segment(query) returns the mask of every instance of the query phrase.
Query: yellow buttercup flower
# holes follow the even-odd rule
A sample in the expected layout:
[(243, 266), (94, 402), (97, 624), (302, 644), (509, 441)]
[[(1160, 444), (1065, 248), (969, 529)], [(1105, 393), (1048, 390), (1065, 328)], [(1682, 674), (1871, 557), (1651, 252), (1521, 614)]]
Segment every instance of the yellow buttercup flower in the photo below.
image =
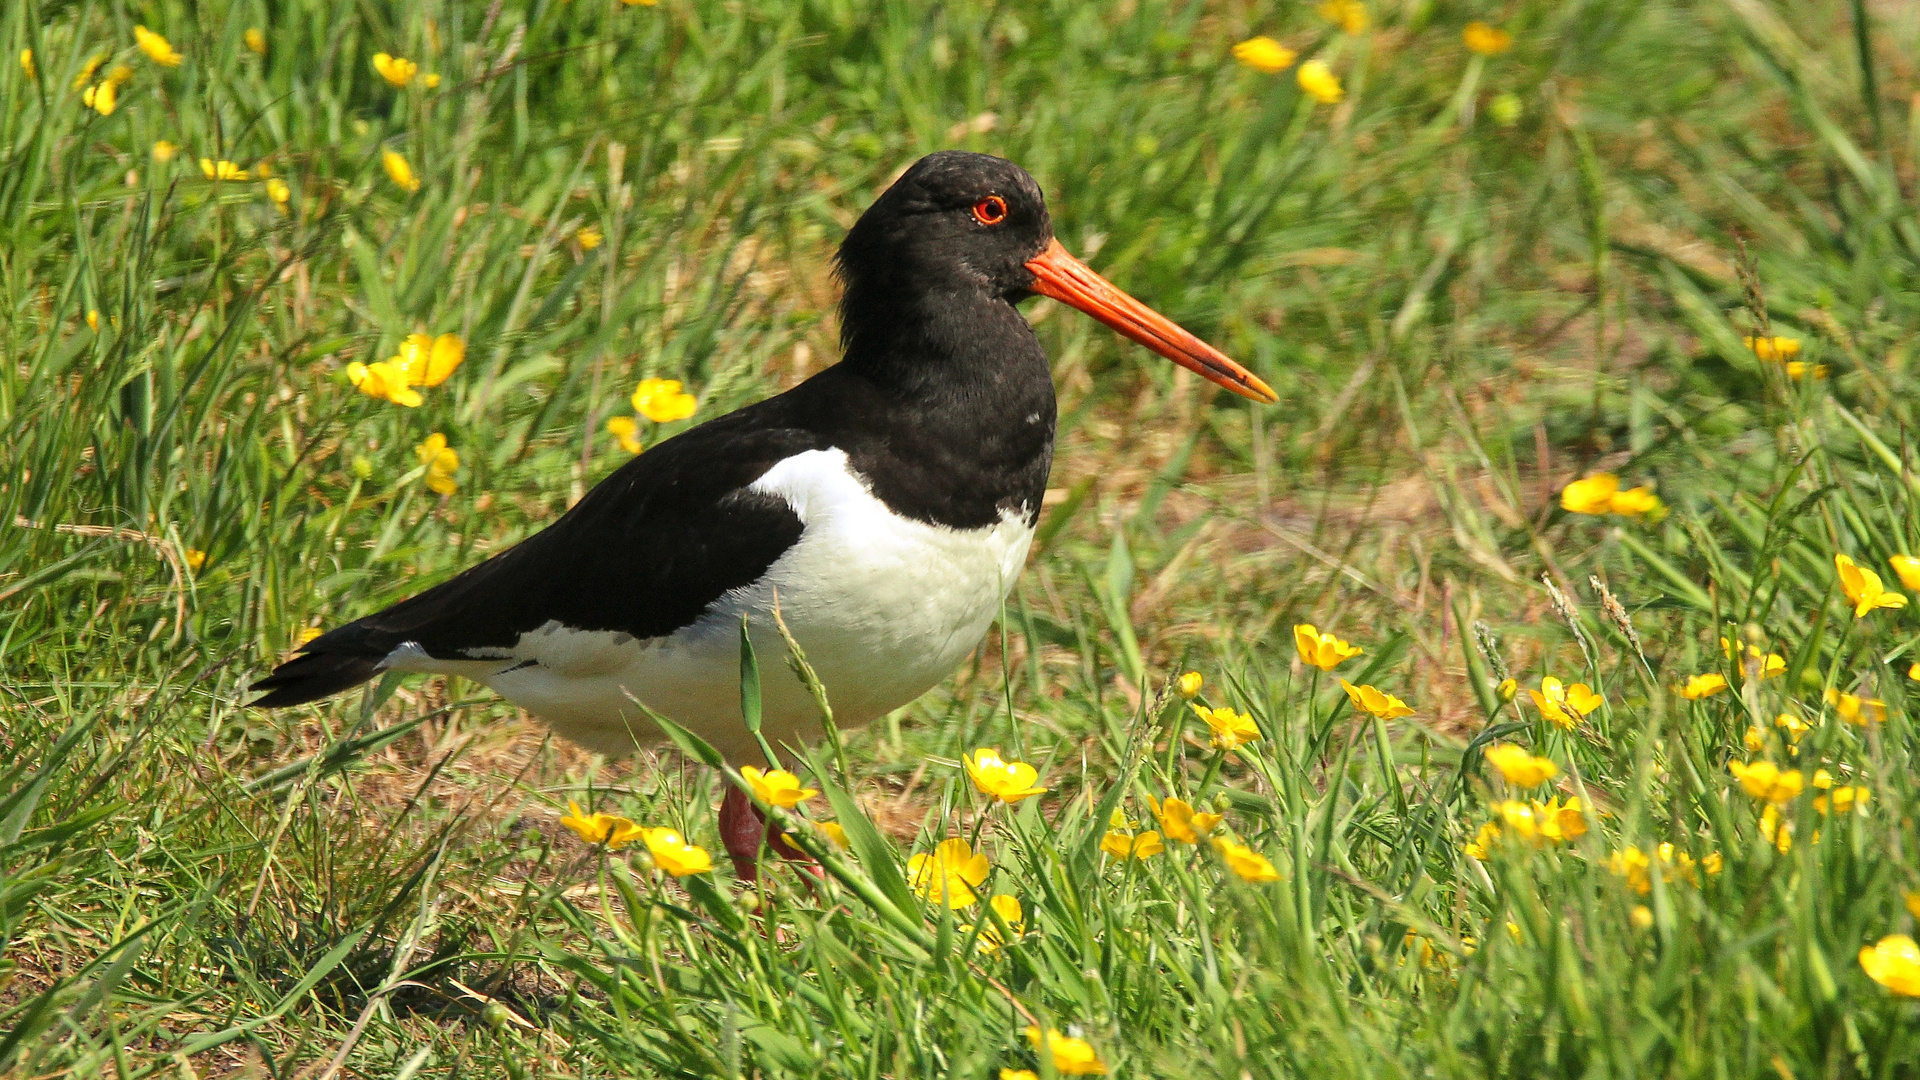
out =
[(37, 69), (35, 64), (32, 50), (28, 48), (22, 50), (19, 56), (20, 63), (26, 78), (30, 81), (38, 81)]
[(417, 192), (422, 184), (415, 175), (409, 162), (404, 156), (394, 150), (385, 150), (382, 155), (383, 168), (394, 184), (409, 193)]
[(1596, 710), (1604, 699), (1583, 683), (1575, 683), (1565, 687), (1556, 677), (1548, 676), (1542, 678), (1540, 690), (1528, 690), (1530, 698), (1546, 718), (1558, 726), (1568, 730), (1576, 729), (1581, 719)]
[(1102, 837), (1101, 850), (1118, 859), (1144, 859), (1163, 852), (1164, 846), (1158, 832), (1150, 831), (1135, 835), (1117, 831), (1109, 831)]
[(1005, 760), (996, 748), (980, 748), (962, 757), (965, 769), (979, 791), (1001, 802), (1012, 804), (1049, 790), (1035, 785), (1038, 773), (1032, 765), (1022, 762)]
[(1339, 681), (1354, 708), (1372, 715), (1380, 719), (1393, 719), (1411, 714), (1415, 711), (1403, 701), (1370, 685), (1354, 685), (1343, 679)]
[(1037, 1053), (1044, 1050), (1051, 1059), (1056, 1072), (1062, 1075), (1097, 1075), (1106, 1073), (1106, 1067), (1090, 1044), (1083, 1039), (1067, 1036), (1050, 1028), (1043, 1035), (1039, 1027), (1029, 1026), (1025, 1032)]
[(1191, 700), (1199, 694), (1202, 688), (1204, 680), (1203, 676), (1198, 671), (1189, 671), (1180, 675), (1175, 681), (1174, 687), (1177, 694), (1184, 699)]
[(1153, 801), (1150, 796), (1149, 805), (1166, 838), (1183, 843), (1197, 844), (1223, 821), (1223, 815), (1216, 813), (1196, 812), (1190, 804), (1183, 800), (1171, 797), (1161, 802)]
[(430, 489), (442, 495), (452, 495), (459, 485), (453, 477), (459, 466), (459, 458), (457, 452), (450, 448), (443, 433), (435, 432), (415, 448), (419, 462), (427, 467), (426, 482)]
[(1845, 814), (1857, 809), (1864, 809), (1871, 798), (1871, 791), (1867, 787), (1859, 785), (1843, 785), (1833, 788), (1826, 794), (1813, 798), (1813, 806), (1818, 813), (1825, 815), (1831, 812), (1837, 814)]
[[(1031, 1070), (1002, 1068), (999, 1072), (999, 1080), (1039, 1080), (1038, 1074)], [(626, 3), (649, 3), (657, 2), (657, 0), (622, 0)]]
[(1592, 515), (1603, 515), (1611, 512), (1612, 498), (1619, 492), (1619, 478), (1612, 473), (1598, 473), (1570, 483), (1563, 490), (1561, 496), (1561, 508), (1573, 513)]
[(1317, 9), (1322, 18), (1341, 27), (1344, 32), (1350, 35), (1357, 35), (1365, 30), (1369, 21), (1367, 10), (1359, 0), (1325, 0)]
[(1537, 802), (1531, 804), (1539, 835), (1544, 839), (1561, 842), (1577, 839), (1587, 832), (1587, 820), (1581, 801), (1578, 797), (1571, 797), (1563, 803), (1558, 798), (1550, 799), (1544, 804)]
[[(1006, 931), (1015, 939), (1024, 934), (1024, 913), (1019, 900), (1012, 895), (998, 894), (989, 899), (988, 906), (1006, 927)], [(1001, 927), (990, 918), (980, 925), (977, 941), (980, 949), (986, 953), (993, 953), (1010, 939), (1003, 937)], [(971, 934), (974, 930), (973, 924), (964, 924), (957, 928), (961, 934)]]
[(1363, 649), (1354, 646), (1330, 633), (1322, 633), (1312, 624), (1298, 624), (1293, 627), (1297, 652), (1302, 661), (1311, 666), (1327, 671), (1363, 653)]
[(163, 163), (170, 161), (178, 152), (178, 145), (166, 140), (159, 140), (152, 145), (151, 155), (155, 161)]
[(1297, 57), (1297, 53), (1267, 36), (1257, 36), (1232, 46), (1232, 56), (1242, 64), (1266, 74), (1273, 74), (1283, 71), (1292, 65)]
[(346, 370), (349, 380), (355, 388), (367, 395), (407, 407), (418, 407), (424, 400), (418, 392), (410, 388), (404, 371), (392, 361), (383, 361), (372, 364), (354, 362), (349, 364)]
[(1664, 505), (1650, 487), (1641, 486), (1616, 493), (1612, 498), (1610, 504), (1611, 512), (1620, 516), (1657, 518), (1664, 515)]
[(909, 882), (918, 894), (927, 899), (945, 903), (951, 910), (971, 906), (978, 899), (973, 890), (984, 883), (990, 871), (990, 864), (984, 852), (976, 854), (965, 839), (955, 838), (941, 842), (931, 853), (916, 854), (909, 860), (908, 869)]
[(1523, 839), (1534, 840), (1539, 836), (1539, 823), (1536, 818), (1535, 804), (1518, 800), (1503, 800), (1494, 804), (1493, 809), (1499, 816), (1506, 830)]
[[(1544, 802), (1534, 801), (1504, 800), (1493, 805), (1504, 829), (1525, 840), (1562, 842), (1578, 838), (1588, 830), (1585, 813), (1579, 798), (1571, 798), (1562, 803), (1557, 797)], [(1498, 836), (1502, 830), (1496, 829), (1493, 835)]]
[(402, 88), (412, 81), (418, 69), (418, 64), (405, 58), (392, 56), (384, 52), (380, 52), (373, 55), (371, 63), (374, 69), (386, 82), (397, 88)]
[(1797, 745), (1805, 734), (1812, 729), (1812, 725), (1790, 713), (1783, 713), (1776, 717), (1774, 722), (1775, 726), (1784, 730), (1790, 743)]
[[(1764, 806), (1758, 822), (1758, 826), (1763, 838), (1770, 842), (1782, 855), (1792, 851), (1794, 824), (1790, 821), (1783, 820), (1778, 808), (1775, 804), (1769, 803)], [(1820, 837), (1816, 831), (1813, 842), (1818, 843)]]
[(1889, 558), (1889, 562), (1903, 586), (1909, 589), (1920, 590), (1920, 558), (1904, 554), (1897, 554)]
[(181, 64), (183, 56), (171, 46), (165, 37), (151, 31), (143, 25), (136, 25), (134, 32), (139, 49), (158, 65), (175, 68)]
[(1232, 872), (1245, 881), (1260, 883), (1279, 880), (1281, 875), (1271, 861), (1251, 848), (1226, 838), (1214, 838), (1212, 842), (1215, 849), (1225, 861)]
[(1636, 847), (1613, 853), (1608, 860), (1609, 869), (1618, 876), (1626, 878), (1629, 888), (1644, 896), (1651, 891), (1651, 878), (1649, 872), (1651, 861), (1644, 851)]
[(596, 249), (605, 240), (601, 230), (591, 226), (586, 226), (576, 230), (575, 237), (582, 249), (590, 251)]
[(683, 392), (680, 380), (647, 378), (640, 381), (632, 395), (631, 401), (636, 413), (655, 423), (673, 422), (691, 417), (696, 412), (697, 400), (693, 395)]
[(787, 810), (819, 794), (819, 790), (802, 787), (797, 776), (785, 770), (764, 771), (752, 766), (745, 766), (739, 770), (742, 776), (748, 783), (758, 800)]
[(109, 57), (108, 53), (97, 53), (88, 60), (71, 84), (71, 88), (77, 91), (88, 82)]
[[(1613, 873), (1626, 879), (1627, 886), (1640, 895), (1649, 895), (1652, 886), (1651, 869), (1655, 857), (1659, 860), (1664, 880), (1696, 883), (1695, 863), (1691, 856), (1676, 849), (1672, 842), (1657, 845), (1654, 858), (1640, 848), (1630, 848), (1610, 854), (1607, 865)], [(1710, 874), (1718, 874), (1723, 864), (1720, 856), (1716, 853), (1701, 860), (1700, 865)]]
[[(848, 850), (850, 843), (844, 828), (836, 822), (826, 821), (822, 822), (806, 822), (826, 837), (834, 846), (842, 850)], [(786, 832), (781, 835), (792, 846), (799, 847), (793, 832)]]
[(573, 801), (569, 800), (568, 805), (569, 813), (560, 819), (560, 824), (576, 833), (583, 840), (591, 844), (605, 844), (610, 850), (617, 850), (625, 846), (640, 835), (641, 829), (631, 820), (621, 816), (601, 813), (587, 814)]
[(657, 866), (676, 878), (710, 872), (712, 868), (711, 856), (703, 847), (689, 843), (678, 830), (667, 827), (654, 827), (641, 830), (641, 836)]
[(1910, 936), (1897, 934), (1884, 937), (1874, 945), (1860, 949), (1859, 962), (1868, 976), (1895, 993), (1906, 997), (1920, 997), (1920, 947)]
[(1885, 701), (1864, 698), (1829, 688), (1823, 698), (1844, 720), (1859, 726), (1884, 722), (1887, 714)]
[(1743, 337), (1743, 343), (1762, 360), (1782, 360), (1801, 352), (1801, 341), (1796, 338), (1777, 336), (1764, 338), (1752, 336)]
[(87, 87), (83, 94), (83, 104), (103, 116), (109, 115), (115, 110), (117, 102), (116, 84), (110, 81)]
[(1766, 745), (1766, 732), (1758, 726), (1749, 726), (1743, 735), (1742, 740), (1744, 747), (1751, 753), (1758, 753), (1764, 750)]
[(1558, 773), (1557, 764), (1548, 758), (1534, 756), (1522, 747), (1511, 744), (1496, 744), (1485, 750), (1486, 760), (1496, 768), (1507, 782), (1524, 789), (1533, 788), (1549, 780)]
[(1681, 697), (1690, 700), (1697, 700), (1723, 692), (1729, 687), (1724, 676), (1717, 673), (1705, 673), (1690, 676), (1685, 683), (1674, 688)]
[(1630, 517), (1659, 517), (1664, 511), (1664, 505), (1650, 487), (1644, 486), (1622, 491), (1618, 476), (1610, 473), (1598, 473), (1569, 484), (1562, 490), (1561, 507), (1569, 512), (1587, 515), (1613, 514)]
[(206, 179), (218, 181), (241, 181), (251, 179), (249, 171), (241, 168), (231, 161), (223, 159), (217, 161), (207, 158), (200, 158), (199, 163), (202, 172)]
[(1737, 647), (1731, 639), (1723, 637), (1721, 641), (1723, 652), (1731, 660), (1739, 660), (1749, 677), (1764, 679), (1777, 677), (1786, 671), (1786, 661), (1781, 655), (1773, 653), (1763, 653), (1761, 649), (1753, 645)]
[(85, 316), (85, 320), (90, 330), (97, 332), (99, 324), (99, 313), (97, 309), (89, 309)]
[(433, 337), (423, 333), (413, 333), (403, 339), (398, 353), (390, 359), (405, 375), (410, 385), (437, 386), (446, 380), (464, 361), (465, 343), (458, 335), (446, 333)]
[(655, 6), (659, 0), (620, 0), (626, 6)]
[(1325, 61), (1314, 58), (1301, 64), (1296, 74), (1296, 80), (1301, 89), (1321, 104), (1334, 104), (1342, 99), (1344, 92), (1339, 81)]
[(1872, 570), (1858, 565), (1846, 554), (1835, 554), (1835, 562), (1843, 591), (1847, 599), (1854, 607), (1856, 618), (1862, 618), (1871, 611), (1880, 608), (1896, 609), (1905, 607), (1908, 601), (1905, 595), (1884, 588), (1878, 574)]
[(1509, 677), (1500, 681), (1495, 688), (1496, 695), (1502, 703), (1511, 702), (1517, 696), (1519, 685), (1516, 679)]
[(1462, 845), (1463, 852), (1471, 857), (1485, 862), (1492, 847), (1498, 842), (1501, 832), (1497, 823), (1487, 822), (1480, 826), (1473, 840)]
[(265, 55), (267, 51), (267, 41), (262, 29), (255, 27), (250, 27), (243, 34), (243, 42), (249, 50), (259, 55)]
[(1650, 929), (1654, 924), (1654, 917), (1650, 908), (1645, 905), (1634, 905), (1629, 914), (1630, 923), (1637, 929), (1643, 930)]
[(285, 208), (290, 199), (290, 187), (279, 177), (268, 178), (265, 184), (265, 190), (270, 200), (278, 207)]
[(639, 454), (643, 449), (643, 445), (638, 436), (638, 424), (635, 418), (630, 416), (617, 416), (608, 419), (605, 424), (605, 430), (616, 438), (623, 449), (632, 454)]
[(1804, 785), (1804, 775), (1798, 770), (1782, 770), (1771, 762), (1762, 760), (1750, 763), (1735, 761), (1729, 762), (1728, 768), (1748, 796), (1777, 804), (1789, 802), (1799, 795)]
[(1236, 712), (1228, 706), (1210, 707), (1190, 703), (1190, 708), (1207, 724), (1212, 733), (1211, 744), (1215, 749), (1232, 750), (1261, 738), (1259, 730), (1249, 714)]
[(1512, 45), (1512, 37), (1510, 33), (1480, 21), (1472, 21), (1463, 28), (1462, 38), (1465, 45), (1470, 51), (1485, 56), (1492, 56), (1508, 51)]
[(197, 572), (206, 564), (207, 554), (204, 550), (189, 548), (184, 555), (184, 560), (189, 570)]

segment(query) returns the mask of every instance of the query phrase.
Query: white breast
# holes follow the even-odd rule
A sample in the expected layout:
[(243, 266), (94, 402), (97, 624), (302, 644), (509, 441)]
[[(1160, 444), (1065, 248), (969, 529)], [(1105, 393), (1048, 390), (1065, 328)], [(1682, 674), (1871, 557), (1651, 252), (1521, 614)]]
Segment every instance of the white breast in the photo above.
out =
[(982, 639), (1023, 565), (1034, 531), (1023, 508), (990, 527), (960, 531), (901, 518), (873, 496), (840, 449), (808, 451), (778, 462), (751, 489), (784, 499), (804, 525), (801, 537), (755, 583), (729, 592), (693, 625), (666, 637), (642, 640), (614, 632), (573, 630), (554, 622), (523, 636), (507, 660), (443, 662), (398, 650), (387, 662), (396, 669), (445, 671), (475, 678), (549, 723), (560, 733), (595, 749), (618, 754), (659, 739), (653, 725), (629, 702), (630, 697), (692, 729), (734, 759), (756, 757), (740, 719), (738, 630), (743, 613), (748, 617), (762, 673), (765, 735), (774, 745), (817, 738), (816, 708), (784, 663), (785, 651), (769, 615), (777, 599), (782, 615), (825, 685), (839, 726), (862, 725), (915, 699), (954, 669)]

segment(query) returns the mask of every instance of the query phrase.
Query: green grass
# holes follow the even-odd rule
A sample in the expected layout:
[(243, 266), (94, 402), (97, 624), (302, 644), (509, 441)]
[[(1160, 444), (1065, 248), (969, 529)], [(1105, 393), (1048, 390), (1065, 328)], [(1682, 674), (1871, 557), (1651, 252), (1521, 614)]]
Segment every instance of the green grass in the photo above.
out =
[[(1920, 886), (1908, 665), (1920, 610), (1851, 614), (1836, 586), (1836, 552), (1893, 577), (1886, 558), (1920, 546), (1916, 20), (1899, 5), (1516, 0), (1502, 9), (1394, 0), (1350, 37), (1305, 5), (694, 3), (145, 2), (9, 4), (0, 19), (0, 1074), (11, 1076), (991, 1076), (1032, 1067), (1028, 1023), (1081, 1033), (1119, 1076), (1920, 1076), (1914, 1005), (1866, 977), (1857, 951), (1914, 924), (1903, 897)], [(830, 255), (845, 227), (906, 162), (945, 146), (1005, 154), (1041, 180), (1063, 242), (1111, 278), (1257, 370), (1283, 399), (1266, 409), (1214, 391), (1067, 311), (1031, 304), (1062, 389), (1062, 443), (1041, 544), (999, 627), (947, 686), (814, 758), (812, 815), (846, 823), (855, 846), (816, 889), (783, 870), (764, 896), (716, 875), (672, 881), (558, 827), (567, 800), (684, 831), (713, 850), (718, 779), (674, 751), (612, 763), (564, 746), (472, 686), (412, 680), (281, 714), (245, 710), (246, 688), (301, 638), (430, 584), (546, 524), (626, 455), (603, 429), (642, 376), (685, 380), (707, 418), (790, 385), (836, 356)], [(1030, 932), (993, 953), (905, 887), (905, 859), (949, 835), (979, 843)], [(1556, 792), (1595, 809), (1577, 840), (1462, 853), (1508, 795), (1479, 752), (1497, 738), (1554, 758)], [(1149, 795), (1215, 806), (1282, 879), (1242, 883), (1204, 848), (1118, 865), (1097, 848), (1116, 807), (1150, 828)], [(467, 362), (412, 410), (356, 392), (345, 367), (388, 357), (409, 332), (461, 334)], [(1795, 839), (1782, 853), (1727, 764), (1764, 758), (1867, 788), (1864, 808), (1823, 817), (1810, 788), (1777, 811)], [(1294, 623), (1316, 622), (1367, 649), (1336, 673), (1399, 694), (1416, 713), (1376, 723), (1293, 655)], [(1232, 43), (1259, 32), (1329, 62), (1348, 94), (1332, 107), (1227, 58)], [(1656, 522), (1565, 513), (1559, 489), (1597, 470), (1656, 485), (1672, 512)], [(1606, 702), (1572, 732), (1496, 695), (1501, 676), (1588, 682)], [(1041, 765), (1047, 795), (988, 809), (958, 766), (979, 745)], [(1206, 701), (1251, 712), (1263, 739), (1225, 756), (1165, 684), (1187, 668), (1206, 674)], [(110, 116), (84, 108), (74, 79), (94, 54), (132, 69)], [(454, 495), (431, 493), (413, 447), (440, 431), (461, 456)], [(1794, 336), (1827, 377), (1792, 381), (1741, 337)], [(292, 191), (282, 212), (259, 180), (208, 182), (198, 158), (268, 164)], [(395, 91), (370, 68), (375, 51), (414, 57), (439, 85)], [(1685, 855), (1635, 890), (1611, 859), (1666, 843)], [(1722, 636), (1780, 653), (1788, 670), (1761, 681), (1727, 663)], [(1512, 52), (1476, 59), (1459, 34), (1476, 17), (1513, 31)], [(1836, 716), (1829, 689), (1885, 700), (1885, 721), (1860, 727)], [(166, 34), (185, 61), (163, 69), (132, 48), (135, 23)], [(408, 194), (382, 171), (382, 151), (404, 153), (422, 185)], [(1670, 687), (1712, 671), (1734, 688), (1689, 702)], [(1786, 711), (1813, 725), (1795, 748), (1771, 722)]]

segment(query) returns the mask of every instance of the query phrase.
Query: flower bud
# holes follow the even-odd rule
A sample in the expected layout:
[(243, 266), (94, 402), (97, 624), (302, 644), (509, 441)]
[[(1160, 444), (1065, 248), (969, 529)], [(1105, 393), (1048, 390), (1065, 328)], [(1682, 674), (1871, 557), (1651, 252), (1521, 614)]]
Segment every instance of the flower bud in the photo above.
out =
[(1499, 683), (1496, 689), (1497, 694), (1502, 703), (1510, 702), (1516, 697), (1518, 690), (1518, 682), (1512, 678), (1506, 678)]
[(1190, 700), (1198, 695), (1204, 682), (1202, 675), (1196, 671), (1189, 671), (1179, 675), (1175, 682), (1175, 688), (1180, 697)]

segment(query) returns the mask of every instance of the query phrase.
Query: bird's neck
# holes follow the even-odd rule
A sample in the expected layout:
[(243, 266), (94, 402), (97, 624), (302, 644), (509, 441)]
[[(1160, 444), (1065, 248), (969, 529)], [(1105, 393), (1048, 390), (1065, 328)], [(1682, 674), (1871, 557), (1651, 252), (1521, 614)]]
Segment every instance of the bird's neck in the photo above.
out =
[(842, 307), (844, 361), (901, 398), (931, 402), (964, 401), (986, 409), (1034, 404), (1043, 399), (1050, 410), (1053, 402), (1051, 375), (1045, 353), (1031, 328), (1009, 302), (971, 290), (892, 289), (881, 286), (849, 291)]
[(1050, 469), (1057, 414), (1053, 386), (1045, 352), (1025, 320), (1005, 301), (916, 290), (915, 295), (855, 295), (843, 306), (845, 359), (819, 380), (818, 394), (829, 397), (836, 443), (850, 450), (856, 468), (897, 513), (947, 527), (972, 528), (998, 523), (1008, 512), (1036, 518)]

